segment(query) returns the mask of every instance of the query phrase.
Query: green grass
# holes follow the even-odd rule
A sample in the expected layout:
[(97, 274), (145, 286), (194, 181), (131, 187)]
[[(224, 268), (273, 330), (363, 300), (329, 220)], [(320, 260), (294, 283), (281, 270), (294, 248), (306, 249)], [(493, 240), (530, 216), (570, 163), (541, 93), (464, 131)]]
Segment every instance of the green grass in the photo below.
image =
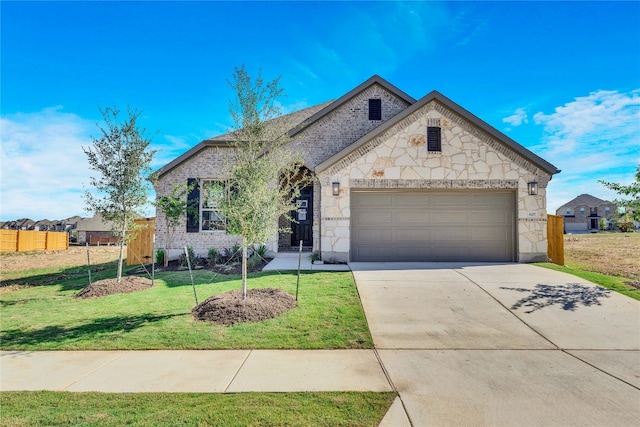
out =
[(0, 404), (2, 408), (1, 426), (50, 426), (54, 425), (77, 426), (176, 426), (180, 425), (191, 426), (373, 426), (379, 423), (397, 395), (393, 392), (376, 393), (336, 392), (310, 393), (244, 393), (238, 394), (150, 393), (128, 394), (52, 392), (41, 391), (37, 392), (0, 392)]
[[(74, 299), (73, 295), (88, 284), (86, 274), (78, 274), (77, 268), (52, 276), (32, 276), (28, 282), (43, 284), (0, 293), (0, 305), (2, 312), (0, 348), (4, 350), (84, 350), (149, 349), (297, 349), (372, 348), (372, 341), (352, 276), (350, 272), (311, 272), (301, 275), (298, 306), (280, 317), (263, 322), (239, 324), (230, 327), (214, 325), (194, 320), (190, 312), (195, 304), (189, 273), (185, 271), (160, 273), (156, 275), (156, 286), (145, 291), (115, 295), (94, 299)], [(194, 276), (199, 302), (212, 295), (241, 287), (240, 277), (215, 275), (208, 271), (195, 271)], [(296, 274), (258, 273), (249, 276), (248, 288), (280, 288), (295, 295)], [(105, 270), (92, 274), (93, 280), (115, 276), (114, 264), (107, 264)]]
[(571, 274), (612, 290), (640, 301), (640, 290), (624, 283), (630, 280), (629, 279), (601, 274), (588, 271), (576, 268), (562, 266), (550, 263), (538, 263), (535, 265), (566, 273)]

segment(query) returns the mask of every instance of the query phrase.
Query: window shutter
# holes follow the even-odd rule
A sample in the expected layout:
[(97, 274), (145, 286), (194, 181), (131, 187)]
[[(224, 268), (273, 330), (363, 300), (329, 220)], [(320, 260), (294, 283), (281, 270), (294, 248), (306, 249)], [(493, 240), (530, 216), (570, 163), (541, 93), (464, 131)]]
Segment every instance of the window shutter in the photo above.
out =
[(369, 99), (369, 120), (382, 120), (381, 101), (381, 99)]
[(187, 184), (190, 189), (187, 198), (187, 210), (186, 214), (187, 218), (186, 231), (189, 233), (195, 233), (199, 232), (199, 217), (200, 195), (200, 191), (197, 179), (188, 177)]
[(433, 151), (437, 152), (441, 151), (441, 127), (427, 127), (427, 148), (429, 152)]

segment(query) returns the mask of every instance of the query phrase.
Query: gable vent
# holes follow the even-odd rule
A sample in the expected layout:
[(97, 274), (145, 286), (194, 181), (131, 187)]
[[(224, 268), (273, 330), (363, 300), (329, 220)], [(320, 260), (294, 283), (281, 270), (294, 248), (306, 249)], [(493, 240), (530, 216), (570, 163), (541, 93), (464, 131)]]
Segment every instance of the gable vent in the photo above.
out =
[(369, 120), (382, 120), (382, 112), (381, 99), (369, 99)]
[(429, 152), (441, 152), (441, 127), (427, 127), (427, 148)]

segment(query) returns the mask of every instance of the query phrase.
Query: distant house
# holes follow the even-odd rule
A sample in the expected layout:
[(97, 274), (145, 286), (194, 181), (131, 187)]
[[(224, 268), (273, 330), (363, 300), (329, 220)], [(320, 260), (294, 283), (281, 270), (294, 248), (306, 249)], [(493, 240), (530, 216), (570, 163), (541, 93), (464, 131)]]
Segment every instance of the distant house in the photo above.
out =
[(562, 206), (556, 210), (556, 215), (564, 216), (564, 222), (565, 232), (599, 230), (602, 218), (606, 220), (608, 224), (611, 224), (613, 217), (617, 212), (617, 206), (611, 202), (603, 200), (587, 194), (582, 194)]
[(112, 244), (117, 242), (117, 238), (113, 235), (113, 222), (104, 220), (100, 214), (96, 214), (93, 218), (82, 218), (77, 221), (76, 227), (78, 243), (101, 244)]
[(36, 231), (55, 231), (55, 221), (52, 221), (45, 219), (35, 222), (32, 229)]

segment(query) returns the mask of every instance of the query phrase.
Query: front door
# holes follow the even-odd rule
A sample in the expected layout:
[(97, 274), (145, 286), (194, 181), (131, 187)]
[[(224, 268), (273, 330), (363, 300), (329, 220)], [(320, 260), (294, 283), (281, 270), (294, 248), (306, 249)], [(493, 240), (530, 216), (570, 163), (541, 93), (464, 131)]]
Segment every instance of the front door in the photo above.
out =
[(298, 222), (292, 222), (291, 246), (295, 248), (299, 246), (301, 239), (304, 246), (313, 246), (312, 226), (313, 224), (313, 186), (309, 186), (302, 189), (300, 195), (296, 200), (297, 210), (292, 212), (292, 218)]

